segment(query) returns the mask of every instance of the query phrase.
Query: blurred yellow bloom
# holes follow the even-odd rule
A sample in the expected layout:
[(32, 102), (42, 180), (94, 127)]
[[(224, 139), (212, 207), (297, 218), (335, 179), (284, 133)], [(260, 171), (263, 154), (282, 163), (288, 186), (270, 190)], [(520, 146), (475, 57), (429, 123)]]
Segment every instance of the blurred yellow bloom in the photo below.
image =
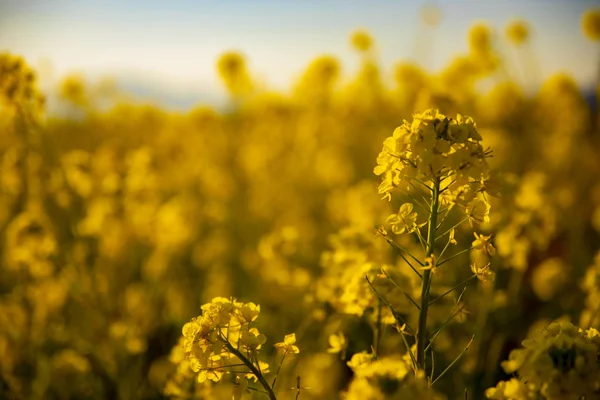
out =
[(251, 322), (256, 320), (257, 319), (260, 312), (260, 306), (253, 303), (246, 303), (248, 304), (244, 304), (241, 308), (241, 312), (242, 316), (246, 322)]
[(300, 352), (299, 348), (295, 345), (296, 341), (296, 337), (294, 333), (285, 336), (284, 341), (274, 344), (279, 353), (286, 354), (297, 354)]
[(526, 42), (529, 37), (529, 28), (526, 22), (522, 20), (516, 20), (509, 23), (506, 28), (505, 33), (508, 40), (514, 44), (518, 46)]
[(351, 358), (346, 364), (353, 370), (356, 372), (359, 369), (370, 364), (370, 362), (374, 359), (374, 355), (363, 351), (359, 353), (355, 353)]
[(495, 273), (492, 269), (491, 271), (490, 265), (489, 263), (485, 265), (480, 267), (476, 263), (472, 263), (471, 266), (471, 271), (476, 275), (479, 280), (485, 283), (489, 282), (494, 281), (495, 277)]
[(392, 231), (396, 234), (401, 234), (405, 232), (409, 233), (414, 231), (417, 227), (417, 223), (416, 223), (418, 215), (413, 210), (414, 207), (412, 203), (404, 203), (400, 208), (398, 213), (390, 215), (387, 219), (386, 223), (390, 224)]
[(485, 236), (485, 235), (474, 232), (475, 240), (472, 244), (473, 249), (483, 251), (487, 253), (487, 254), (491, 256), (495, 255), (495, 249), (491, 242), (492, 235)]
[(345, 352), (347, 346), (347, 342), (346, 337), (340, 332), (329, 336), (329, 342), (330, 348), (327, 349), (327, 352), (332, 354), (343, 353)]
[(249, 93), (252, 89), (252, 83), (247, 69), (245, 57), (241, 53), (235, 52), (227, 52), (220, 56), (217, 64), (217, 68), (220, 78), (222, 79), (230, 93), (234, 95), (244, 95)]
[(476, 198), (469, 203), (465, 211), (471, 225), (484, 223), (489, 221), (489, 217), (490, 205), (487, 201), (480, 199)]
[(582, 14), (581, 24), (582, 30), (586, 37), (593, 41), (600, 41), (600, 9), (591, 9)]
[(352, 34), (351, 39), (351, 43), (354, 48), (362, 52), (367, 52), (372, 48), (373, 44), (373, 40), (371, 36), (367, 31), (363, 30), (358, 30)]
[(477, 23), (472, 26), (469, 30), (468, 35), (468, 42), (470, 51), (477, 54), (482, 53), (488, 53), (491, 49), (491, 41), (492, 33), (490, 28), (486, 25), (482, 23)]

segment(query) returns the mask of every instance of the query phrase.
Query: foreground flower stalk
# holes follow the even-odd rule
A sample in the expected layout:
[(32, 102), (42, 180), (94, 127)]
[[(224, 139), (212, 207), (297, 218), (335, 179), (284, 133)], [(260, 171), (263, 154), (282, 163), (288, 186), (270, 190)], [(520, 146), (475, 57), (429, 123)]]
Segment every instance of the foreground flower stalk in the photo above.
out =
[[(468, 221), (471, 228), (489, 220), (489, 203), (487, 197), (496, 185), (489, 170), (486, 159), (491, 156), (491, 150), (483, 147), (473, 119), (459, 115), (455, 118), (447, 117), (436, 110), (428, 110), (422, 113), (415, 113), (412, 122), (407, 121), (393, 132), (393, 136), (386, 139), (382, 150), (377, 159), (378, 166), (374, 169), (374, 173), (383, 177), (379, 190), (384, 199), (392, 200), (396, 196), (401, 197), (404, 202), (407, 197), (411, 202), (402, 204), (397, 214), (390, 215), (386, 221), (395, 235), (414, 234), (424, 253), (424, 258), (419, 258), (396, 243), (382, 226), (378, 231), (400, 254), (405, 263), (419, 276), (421, 283), (421, 297), (419, 303), (412, 301), (419, 309), (418, 326), (416, 330), (404, 321), (397, 321), (408, 332), (414, 332), (416, 337), (415, 350), (404, 340), (415, 371), (425, 371), (430, 367), (429, 378), (431, 384), (445, 374), (467, 350), (472, 340), (450, 365), (435, 378), (433, 360), (428, 360), (428, 354), (432, 354), (434, 341), (441, 331), (463, 310), (461, 294), (455, 304), (455, 308), (444, 324), (428, 333), (428, 314), (430, 306), (475, 277), (485, 282), (493, 279), (494, 274), (490, 267), (490, 256), (494, 254), (494, 248), (490, 242), (491, 236), (485, 236), (475, 233), (475, 241), (468, 247), (447, 256), (449, 248), (459, 243), (455, 238), (456, 231)], [(469, 252), (472, 260), (471, 276), (441, 295), (431, 296), (434, 278), (439, 267)], [(435, 245), (441, 238), (447, 243), (440, 251)], [(426, 234), (420, 230), (427, 225)], [(394, 316), (400, 314), (393, 309)]]
[[(179, 361), (183, 367), (182, 372), (191, 371), (195, 374), (197, 382), (202, 383), (206, 381), (221, 382), (226, 375), (231, 376), (234, 384), (232, 399), (241, 400), (245, 391), (252, 390), (266, 394), (270, 400), (276, 400), (275, 384), (286, 354), (299, 354), (299, 348), (295, 345), (296, 339), (295, 334), (286, 335), (283, 342), (275, 344), (276, 349), (283, 355), (272, 384), (268, 383), (265, 374), (269, 373), (269, 364), (259, 360), (260, 351), (267, 338), (251, 325), (257, 320), (261, 307), (253, 303), (243, 303), (220, 297), (202, 306), (202, 315), (185, 324), (182, 331), (183, 335), (182, 345), (183, 355)], [(250, 380), (260, 384), (262, 389), (250, 387)], [(177, 375), (173, 381), (178, 381)]]

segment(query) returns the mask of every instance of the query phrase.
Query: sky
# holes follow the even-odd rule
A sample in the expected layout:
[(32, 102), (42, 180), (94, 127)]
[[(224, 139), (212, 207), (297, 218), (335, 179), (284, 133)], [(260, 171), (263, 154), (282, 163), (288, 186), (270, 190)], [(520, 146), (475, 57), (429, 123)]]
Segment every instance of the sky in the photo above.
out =
[[(529, 53), (539, 62), (541, 78), (566, 70), (584, 87), (591, 86), (597, 77), (600, 46), (585, 39), (580, 30), (581, 14), (587, 9), (600, 6), (600, 1), (584, 0), (446, 0), (429, 1), (409, 0), (368, 1), (346, 0), (31, 0), (0, 0), (0, 49), (23, 55), (35, 67), (44, 67), (44, 85), (54, 85), (57, 79), (69, 73), (79, 73), (93, 80), (112, 75), (125, 88), (174, 106), (197, 101), (218, 101), (226, 95), (216, 77), (215, 62), (220, 54), (229, 50), (237, 50), (246, 55), (252, 74), (272, 88), (286, 88), (315, 56), (326, 54), (337, 55), (348, 75), (357, 65), (357, 57), (349, 45), (349, 35), (357, 28), (367, 29), (375, 37), (379, 61), (390, 76), (393, 64), (402, 60), (415, 60), (429, 69), (438, 70), (453, 56), (466, 51), (466, 32), (473, 22), (484, 21), (501, 33), (507, 22), (514, 18), (522, 18), (530, 22), (534, 34)], [(442, 12), (442, 22), (434, 29), (425, 29), (419, 19), (420, 11), (425, 4), (435, 4)], [(507, 49), (509, 56), (516, 56)]]

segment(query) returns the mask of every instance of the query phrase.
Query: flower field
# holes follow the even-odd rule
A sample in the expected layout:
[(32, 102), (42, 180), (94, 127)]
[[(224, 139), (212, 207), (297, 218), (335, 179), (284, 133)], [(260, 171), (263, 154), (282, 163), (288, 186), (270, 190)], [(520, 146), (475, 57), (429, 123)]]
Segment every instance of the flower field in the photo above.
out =
[[(265, 88), (242, 53), (226, 52), (215, 63), (230, 100), (224, 110), (200, 105), (184, 113), (133, 101), (116, 87), (71, 76), (63, 78), (58, 93), (61, 113), (51, 113), (29, 61), (8, 52), (0, 54), (0, 399), (227, 399), (304, 400), (463, 399), (600, 400), (600, 85), (592, 100), (567, 73), (551, 76), (535, 91), (527, 90), (508, 73), (515, 65), (532, 72), (531, 29), (525, 21), (513, 21), (501, 33), (476, 23), (467, 32), (468, 49), (435, 74), (408, 62), (395, 65), (393, 83), (385, 79), (378, 61), (376, 38), (359, 29), (349, 39), (361, 68), (349, 78), (334, 55), (314, 58), (286, 93)], [(600, 46), (600, 10), (589, 10), (576, 29)], [(520, 57), (509, 60), (501, 49), (512, 48)]]

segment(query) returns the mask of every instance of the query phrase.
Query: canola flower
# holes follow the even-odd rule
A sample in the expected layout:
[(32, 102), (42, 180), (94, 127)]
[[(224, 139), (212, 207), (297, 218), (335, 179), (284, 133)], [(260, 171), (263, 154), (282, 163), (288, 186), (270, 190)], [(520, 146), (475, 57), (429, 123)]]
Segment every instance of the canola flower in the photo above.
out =
[[(207, 380), (218, 382), (222, 380), (225, 375), (233, 375), (235, 383), (233, 398), (240, 399), (249, 386), (248, 380), (258, 381), (271, 400), (276, 399), (274, 389), (277, 377), (269, 384), (264, 375), (269, 372), (269, 364), (258, 360), (258, 353), (266, 342), (267, 337), (249, 324), (256, 322), (260, 313), (260, 306), (253, 303), (242, 303), (223, 298), (214, 298), (211, 302), (202, 306), (203, 315), (193, 319), (183, 326), (183, 349), (191, 370), (197, 373), (197, 381), (201, 383)], [(286, 355), (299, 353), (299, 349), (295, 344), (296, 340), (294, 333), (286, 336), (283, 342), (274, 345), (283, 356), (278, 372)]]
[[(412, 122), (406, 121), (394, 131), (393, 135), (385, 140), (383, 149), (378, 158), (374, 173), (383, 176), (378, 192), (390, 201), (393, 194), (412, 190), (417, 192), (412, 197), (419, 206), (421, 218), (426, 221), (418, 225), (419, 213), (415, 211), (412, 203), (406, 203), (401, 206), (398, 214), (393, 214), (385, 221), (391, 225), (393, 234), (416, 233), (425, 253), (425, 258), (420, 260), (409, 252), (405, 252), (419, 265), (411, 267), (421, 279), (420, 303), (411, 300), (418, 309), (418, 329), (410, 329), (416, 336), (416, 354), (406, 345), (415, 369), (424, 372), (428, 365), (426, 349), (431, 347), (436, 334), (429, 336), (427, 324), (429, 307), (432, 303), (430, 295), (433, 278), (441, 266), (459, 253), (444, 260), (442, 258), (449, 244), (455, 244), (454, 229), (467, 220), (472, 224), (479, 224), (488, 220), (490, 207), (486, 195), (489, 186), (490, 172), (487, 160), (491, 155), (491, 150), (482, 148), (480, 135), (472, 118), (459, 115), (455, 118), (448, 118), (437, 110), (428, 110), (422, 113), (414, 113)], [(469, 250), (477, 254), (493, 255), (495, 251), (489, 237), (475, 233), (475, 241)], [(463, 220), (443, 233), (441, 229), (448, 214), (454, 207), (462, 209)], [(489, 263), (482, 265), (472, 265), (472, 273), (485, 282), (493, 277), (493, 273), (489, 268)], [(436, 241), (449, 233), (446, 246), (440, 253), (436, 252)], [(421, 234), (420, 228), (427, 225), (426, 234)], [(426, 192), (420, 200), (417, 196), (422, 194), (421, 188)], [(444, 370), (433, 382), (445, 374)], [(468, 350), (468, 346), (458, 357)]]
[(415, 398), (431, 400), (441, 400), (445, 398), (431, 389), (423, 375), (415, 376), (412, 372), (410, 361), (404, 358), (390, 357), (375, 360), (371, 358), (358, 360), (353, 357), (352, 361), (348, 363), (356, 375), (350, 385), (344, 399), (351, 400), (367, 399), (372, 400), (397, 399)]
[(587, 38), (593, 41), (597, 41), (600, 40), (600, 10), (596, 9), (592, 9), (585, 12), (582, 17), (581, 21), (581, 25), (583, 32)]
[(491, 399), (525, 399), (541, 397), (547, 399), (591, 399), (597, 397), (600, 393), (600, 368), (598, 361), (600, 338), (598, 331), (592, 328), (585, 331), (569, 323), (561, 322), (551, 324), (536, 337), (522, 341), (523, 348), (514, 350), (510, 354), (509, 359), (501, 364), (507, 373), (516, 373), (520, 379), (500, 383), (497, 388), (491, 388), (486, 391), (487, 397)]
[(525, 21), (517, 20), (507, 25), (505, 30), (505, 34), (508, 40), (514, 44), (519, 46), (526, 42), (530, 36), (530, 32), (528, 27)]

